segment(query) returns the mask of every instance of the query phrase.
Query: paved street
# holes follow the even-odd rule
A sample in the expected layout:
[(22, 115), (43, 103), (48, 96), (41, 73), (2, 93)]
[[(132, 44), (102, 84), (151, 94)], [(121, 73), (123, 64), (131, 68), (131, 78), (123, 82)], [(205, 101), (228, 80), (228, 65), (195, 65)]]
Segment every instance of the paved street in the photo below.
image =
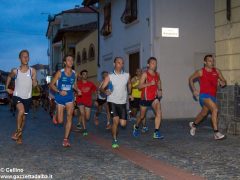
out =
[[(62, 147), (63, 131), (63, 127), (57, 127), (53, 125), (47, 113), (41, 107), (37, 113), (37, 118), (34, 119), (31, 113), (28, 116), (23, 136), (24, 145), (17, 145), (10, 137), (15, 128), (15, 119), (11, 114), (7, 106), (2, 105), (0, 108), (0, 131), (1, 135), (0, 144), (0, 175), (10, 175), (17, 174), (26, 175), (37, 174), (52, 175), (54, 179), (149, 179), (185, 179), (203, 179), (235, 180), (240, 179), (240, 140), (239, 136), (232, 136), (228, 135), (226, 140), (218, 141), (213, 140), (213, 134), (208, 121), (202, 123), (194, 138), (190, 136), (188, 125), (189, 119), (183, 120), (163, 120), (161, 130), (165, 137), (165, 140), (152, 140), (153, 121), (149, 119), (148, 123), (150, 128), (150, 133), (143, 134), (138, 138), (133, 138), (131, 134), (133, 122), (129, 122), (127, 129), (121, 129), (119, 134), (120, 148), (117, 150), (111, 150), (111, 134), (104, 129), (105, 123), (103, 113), (100, 118), (100, 125), (96, 128), (92, 120), (88, 123), (89, 131), (89, 137), (83, 137), (80, 132), (72, 132), (70, 139), (72, 147), (67, 149)], [(8, 168), (12, 168), (22, 169), (24, 172), (6, 172)], [(76, 125), (76, 116), (73, 121)]]

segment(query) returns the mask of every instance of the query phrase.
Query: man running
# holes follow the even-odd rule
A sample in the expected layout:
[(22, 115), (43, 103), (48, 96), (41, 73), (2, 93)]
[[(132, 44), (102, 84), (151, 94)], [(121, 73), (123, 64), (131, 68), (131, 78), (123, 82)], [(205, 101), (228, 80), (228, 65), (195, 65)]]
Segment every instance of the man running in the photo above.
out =
[[(99, 86), (97, 94), (97, 100), (95, 102), (96, 108), (96, 112), (94, 117), (95, 125), (98, 125), (99, 123), (98, 118), (99, 114), (102, 109), (103, 105), (105, 108), (107, 117), (107, 121), (106, 130), (111, 129), (110, 119), (111, 117), (109, 107), (107, 101), (107, 96), (106, 94), (101, 92), (101, 87), (103, 83), (105, 78), (108, 76), (108, 72), (106, 71), (104, 71), (101, 73), (102, 77), (102, 81)], [(106, 90), (107, 86), (105, 89)]]
[(157, 59), (154, 57), (150, 57), (147, 62), (147, 71), (142, 74), (138, 88), (142, 90), (141, 94), (140, 109), (140, 116), (137, 120), (136, 124), (134, 124), (133, 131), (133, 136), (137, 138), (140, 134), (139, 127), (140, 123), (144, 120), (147, 111), (147, 107), (151, 106), (154, 111), (155, 115), (155, 130), (153, 134), (153, 138), (156, 139), (162, 139), (163, 137), (159, 130), (161, 122), (162, 117), (160, 99), (162, 96), (162, 91), (160, 75), (156, 72), (157, 66)]
[[(102, 86), (101, 87), (101, 92), (106, 93), (104, 94), (108, 95), (107, 100), (109, 103), (110, 109), (112, 113), (113, 119), (112, 132), (113, 140), (112, 144), (112, 148), (118, 148), (119, 146), (117, 139), (117, 133), (119, 122), (122, 127), (126, 127), (127, 111), (126, 104), (127, 102), (128, 90), (131, 91), (131, 85), (129, 73), (124, 72), (123, 70), (124, 62), (122, 58), (117, 56), (114, 60), (114, 71), (105, 78)], [(110, 87), (106, 90), (105, 88), (108, 86)], [(110, 86), (107, 84), (111, 84), (111, 86)]]
[[(136, 71), (136, 75), (131, 79), (132, 92), (130, 98), (129, 97), (130, 104), (131, 114), (130, 112), (131, 119), (136, 120), (137, 114), (137, 113), (140, 109), (141, 92), (142, 91), (138, 89), (139, 84), (142, 73), (142, 71), (141, 69), (137, 69)], [(148, 128), (146, 124), (146, 119), (145, 117), (142, 121), (142, 132), (145, 133), (148, 131)]]
[(80, 91), (77, 88), (75, 78), (75, 71), (72, 70), (73, 64), (73, 57), (70, 55), (66, 55), (63, 60), (64, 65), (64, 69), (58, 71), (53, 78), (50, 84), (50, 88), (57, 93), (55, 95), (55, 99), (57, 106), (57, 117), (58, 123), (63, 123), (63, 118), (64, 108), (66, 108), (67, 114), (67, 118), (65, 127), (65, 131), (63, 143), (62, 142), (63, 147), (70, 147), (69, 137), (71, 129), (72, 123), (73, 108), (74, 94), (73, 88), (75, 88), (78, 92), (80, 95)]
[[(11, 70), (11, 72), (8, 76), (6, 83), (7, 92), (10, 94), (13, 94), (13, 101), (16, 106), (18, 114), (17, 115), (17, 127), (16, 132), (12, 135), (12, 139), (16, 141), (18, 145), (19, 144), (22, 144), (22, 137), (26, 116), (28, 114), (32, 99), (32, 86), (36, 86), (37, 85), (36, 78), (36, 70), (33, 68), (29, 67), (28, 62), (29, 64), (29, 51), (27, 50), (23, 50), (19, 52), (19, 57), (21, 64), (19, 68), (15, 68)], [(15, 78), (15, 86), (14, 91), (8, 88), (11, 81), (12, 78)]]
[[(222, 86), (222, 87), (226, 85), (226, 81), (223, 76), (220, 70), (214, 67), (214, 60), (212, 55), (206, 55), (204, 58), (204, 66), (202, 69), (198, 70), (193, 74), (190, 76), (189, 81), (190, 86), (192, 90), (193, 94), (196, 98), (199, 97), (199, 101), (202, 108), (201, 112), (196, 117), (194, 122), (189, 122), (190, 128), (190, 133), (193, 137), (195, 135), (196, 129), (198, 125), (203, 119), (206, 115), (207, 116), (209, 111), (211, 112), (211, 116), (212, 124), (214, 132), (214, 139), (217, 140), (223, 139), (226, 136), (224, 135), (218, 131), (218, 118), (217, 120), (218, 108), (216, 102), (216, 95), (218, 83)], [(195, 79), (199, 79), (200, 85), (200, 92), (195, 88), (194, 84), (194, 80), (197, 80)]]
[(97, 87), (90, 81), (88, 81), (88, 72), (87, 70), (83, 70), (80, 72), (81, 80), (77, 81), (77, 86), (80, 91), (81, 91), (81, 95), (79, 96), (77, 96), (76, 101), (80, 111), (79, 118), (78, 126), (76, 127), (79, 127), (79, 124), (82, 124), (83, 128), (83, 136), (87, 136), (88, 134), (87, 128), (86, 127), (86, 123), (89, 119), (91, 114), (92, 100), (92, 95), (95, 91), (96, 92)]
[[(9, 94), (9, 100), (10, 112), (12, 112), (12, 115), (15, 116), (16, 108), (16, 106), (13, 101), (13, 94)], [(14, 85), (15, 87), (14, 82), (12, 79), (8, 87), (8, 89), (10, 89), (13, 93), (14, 90)]]
[(38, 83), (38, 82), (37, 80), (37, 84), (36, 86), (32, 88), (32, 101), (33, 115), (34, 120), (36, 117), (36, 113), (40, 103), (41, 95), (41, 88)]

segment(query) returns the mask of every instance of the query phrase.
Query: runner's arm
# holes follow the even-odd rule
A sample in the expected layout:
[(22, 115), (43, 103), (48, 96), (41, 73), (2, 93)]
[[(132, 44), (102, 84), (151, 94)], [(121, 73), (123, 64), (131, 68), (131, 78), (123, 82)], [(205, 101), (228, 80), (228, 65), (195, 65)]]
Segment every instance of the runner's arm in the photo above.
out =
[[(140, 80), (138, 88), (140, 90), (146, 87), (154, 85), (153, 82), (146, 83), (147, 76), (146, 72), (144, 72), (141, 77)], [(154, 82), (155, 84), (155, 81)]]
[(73, 88), (77, 93), (78, 96), (81, 96), (82, 94), (80, 89), (78, 88), (77, 83), (77, 78), (75, 78), (75, 80)]
[(33, 67), (32, 69), (32, 77), (33, 87), (36, 87), (38, 85), (36, 75), (36, 71)]
[(159, 75), (159, 79), (157, 83), (158, 89), (160, 91), (162, 91), (162, 85), (161, 81), (160, 74), (157, 75)]
[(60, 92), (55, 85), (58, 80), (61, 76), (61, 72), (59, 71), (58, 71), (53, 78), (50, 83), (49, 86), (52, 90), (58, 93)]
[(193, 92), (198, 90), (196, 89), (194, 84), (194, 80), (202, 76), (202, 70), (198, 70), (194, 72), (189, 78), (189, 84), (191, 88), (191, 89)]
[(105, 89), (109, 83), (110, 81), (110, 79), (109, 74), (104, 80), (100, 88), (100, 91), (104, 93), (105, 93)]
[(130, 75), (129, 74), (128, 85), (128, 94), (131, 95), (132, 90), (131, 79)]
[(162, 97), (162, 85), (161, 81), (160, 74), (158, 74), (159, 78), (158, 83), (157, 81), (158, 93), (157, 91), (158, 97)]
[(7, 78), (6, 83), (6, 91), (10, 94), (14, 93), (13, 92), (12, 90), (8, 88), (8, 87), (10, 83), (12, 78), (14, 78), (15, 74), (16, 76), (16, 72), (17, 70), (16, 69), (12, 69)]
[(227, 83), (227, 82), (223, 76), (220, 70), (218, 69), (216, 69), (219, 76), (219, 80), (221, 80), (219, 82), (222, 87), (228, 84)]

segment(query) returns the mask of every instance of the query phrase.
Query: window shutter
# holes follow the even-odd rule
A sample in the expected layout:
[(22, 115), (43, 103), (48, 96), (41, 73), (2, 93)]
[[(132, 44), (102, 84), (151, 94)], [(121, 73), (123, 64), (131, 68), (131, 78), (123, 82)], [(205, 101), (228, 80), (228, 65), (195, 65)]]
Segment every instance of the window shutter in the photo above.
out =
[(102, 34), (100, 35), (107, 36), (110, 34), (111, 34), (112, 30), (111, 19), (111, 3), (107, 3), (104, 8), (104, 23), (102, 27), (100, 33)]

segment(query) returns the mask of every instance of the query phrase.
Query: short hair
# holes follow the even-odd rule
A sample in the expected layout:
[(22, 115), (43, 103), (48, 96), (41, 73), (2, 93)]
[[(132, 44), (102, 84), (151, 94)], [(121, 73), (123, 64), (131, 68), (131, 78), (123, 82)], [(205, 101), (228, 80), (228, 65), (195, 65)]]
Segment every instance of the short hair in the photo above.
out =
[(84, 72), (88, 73), (89, 72), (85, 69), (81, 71), (80, 70), (80, 74), (81, 76)]
[(147, 64), (151, 64), (149, 63), (153, 60), (157, 62), (157, 59), (154, 57), (150, 57), (149, 59), (148, 57)]
[(114, 63), (118, 60), (116, 59), (121, 59), (123, 62), (123, 58), (119, 56), (118, 56), (114, 58)]
[(213, 55), (209, 54), (207, 54), (206, 56), (205, 54), (204, 61), (208, 60), (206, 59), (208, 58), (210, 58), (208, 57), (213, 58)]
[(74, 60), (74, 57), (70, 54), (66, 54), (63, 59), (63, 62), (66, 62), (67, 57), (72, 57)]
[(108, 71), (102, 71), (101, 73), (102, 77), (105, 73), (108, 73)]
[(23, 50), (21, 50), (19, 54), (19, 58), (21, 58), (21, 56), (23, 53), (27, 53), (29, 57), (29, 51), (25, 49)]

